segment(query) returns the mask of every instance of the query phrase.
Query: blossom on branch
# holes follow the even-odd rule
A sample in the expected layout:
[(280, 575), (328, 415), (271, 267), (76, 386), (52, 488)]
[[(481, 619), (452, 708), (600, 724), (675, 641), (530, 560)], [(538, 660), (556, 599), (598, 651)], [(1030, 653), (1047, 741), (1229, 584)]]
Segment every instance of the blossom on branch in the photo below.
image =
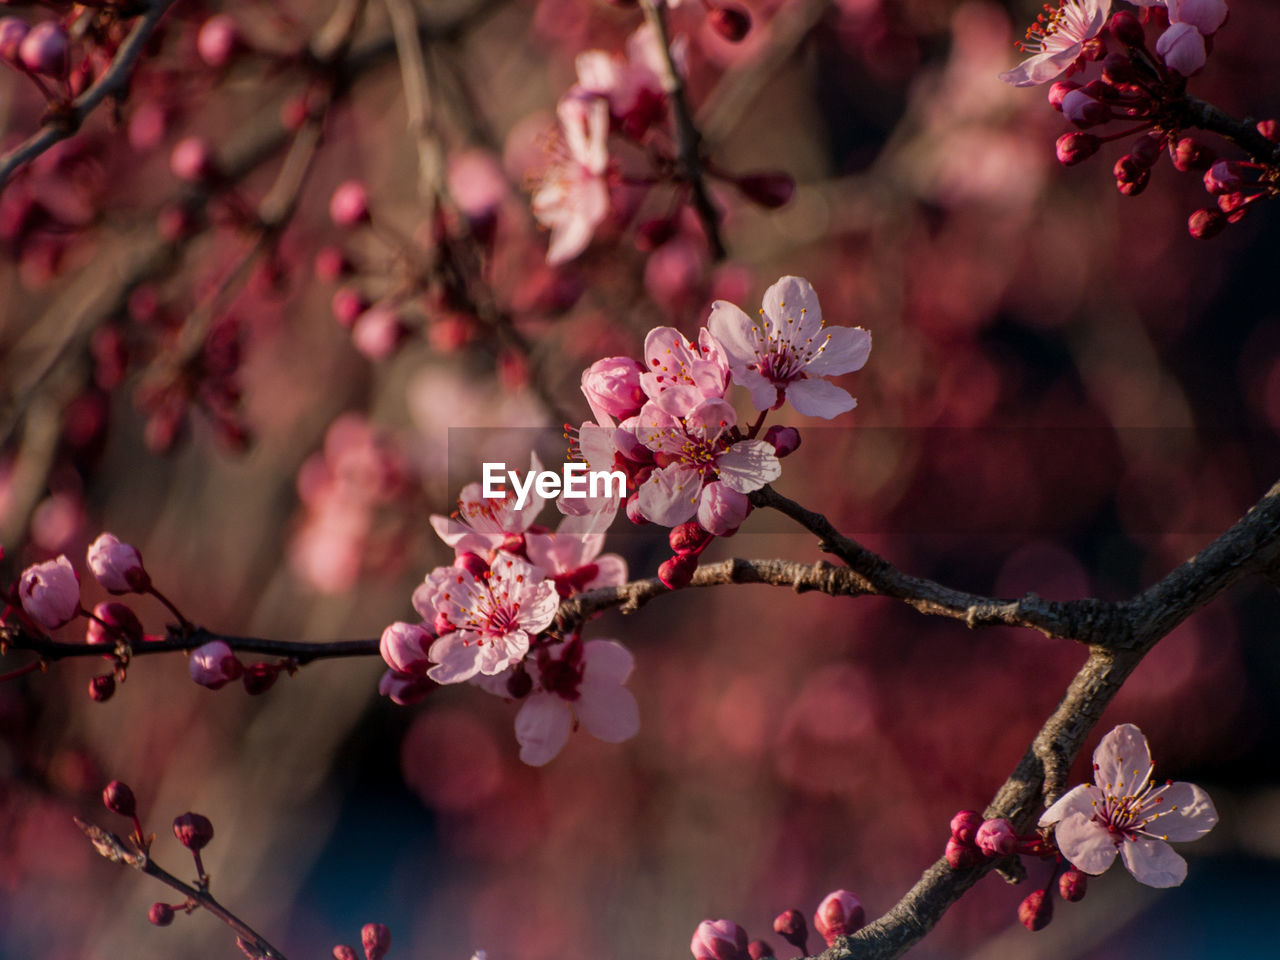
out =
[(66, 556), (62, 555), (55, 559), (30, 566), (21, 575), (18, 591), (22, 606), (26, 613), (46, 628), (52, 630), (64, 625), (78, 614), (80, 607), (80, 594), (78, 577)]
[(1015, 68), (1000, 75), (1000, 79), (1016, 86), (1027, 86), (1041, 84), (1053, 79), (1071, 67), (1082, 54), (1085, 42), (1096, 36), (1105, 24), (1110, 6), (1110, 0), (1060, 0), (1058, 8), (1040, 16), (1027, 30), (1025, 39), (1018, 44), (1019, 49), (1032, 55)]
[(609, 198), (605, 174), (608, 166), (607, 139), (609, 127), (608, 101), (601, 97), (568, 96), (559, 103), (558, 112), (567, 156), (549, 168), (532, 200), (532, 209), (536, 219), (551, 230), (551, 239), (547, 255), (547, 264), (556, 265), (577, 257), (587, 246), (595, 229), (609, 212)]
[(1142, 883), (1159, 888), (1177, 886), (1183, 882), (1188, 868), (1184, 859), (1172, 850), (1167, 841), (1191, 841), (1205, 835), (1219, 820), (1210, 797), (1195, 784), (1167, 781), (1159, 786), (1151, 777), (1153, 766), (1146, 737), (1132, 724), (1121, 724), (1104, 737), (1093, 754), (1094, 782), (1077, 785), (1047, 809), (1038, 822), (1042, 827), (1054, 826), (1057, 845), (1064, 857), (1084, 873), (1096, 875), (1108, 870), (1118, 853), (1133, 876)]

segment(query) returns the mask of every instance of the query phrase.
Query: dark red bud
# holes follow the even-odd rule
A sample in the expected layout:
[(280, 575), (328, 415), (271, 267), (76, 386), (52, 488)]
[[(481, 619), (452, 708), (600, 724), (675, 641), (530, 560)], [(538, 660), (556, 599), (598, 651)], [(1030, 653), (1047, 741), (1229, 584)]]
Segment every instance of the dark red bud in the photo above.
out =
[(1122, 10), (1113, 14), (1109, 22), (1109, 29), (1113, 37), (1124, 46), (1131, 48), (1141, 48), (1145, 46), (1145, 32), (1141, 23), (1135, 14), (1126, 10)]
[(976, 811), (970, 810), (961, 810), (954, 815), (949, 823), (952, 837), (961, 843), (972, 844), (980, 827), (984, 821), (982, 815)]
[(168, 926), (174, 920), (174, 911), (170, 905), (160, 902), (156, 902), (151, 907), (148, 914), (149, 921), (154, 925), (160, 927)]
[(130, 607), (115, 601), (105, 601), (95, 605), (93, 612), (96, 619), (90, 619), (86, 628), (86, 642), (93, 644), (114, 644), (117, 638), (122, 639), (129, 643), (141, 643), (143, 638), (143, 629), (140, 621)]
[(748, 954), (751, 960), (765, 960), (776, 956), (771, 945), (765, 941), (760, 939), (752, 940), (748, 945)]
[(760, 172), (739, 177), (734, 183), (746, 198), (767, 209), (775, 209), (783, 206), (790, 201), (795, 191), (795, 180), (786, 172)]
[(675, 221), (669, 218), (652, 218), (641, 223), (637, 230), (635, 243), (637, 248), (642, 252), (647, 253), (657, 249), (670, 240), (677, 233), (677, 225)]
[(1163, 146), (1162, 136), (1148, 133), (1137, 137), (1132, 144), (1129, 156), (1136, 162), (1145, 167), (1153, 167), (1160, 157)]
[(762, 439), (774, 447), (776, 454), (779, 458), (784, 458), (797, 450), (801, 443), (801, 436), (797, 428), (779, 426), (775, 425), (767, 429)]
[(488, 563), (478, 555), (472, 552), (467, 552), (456, 557), (453, 566), (466, 570), (474, 577), (479, 578), (488, 573), (490, 568)]
[(953, 837), (948, 840), (944, 855), (948, 865), (957, 870), (972, 867), (984, 861), (986, 856), (972, 843), (964, 843)]
[(115, 678), (111, 673), (92, 677), (89, 683), (89, 697), (96, 702), (104, 702), (111, 698), (115, 691)]
[(1189, 233), (1196, 239), (1208, 239), (1218, 235), (1227, 226), (1228, 220), (1220, 211), (1209, 208), (1203, 208), (1196, 211), (1189, 217), (1188, 224)]
[(1044, 890), (1034, 890), (1020, 904), (1018, 908), (1018, 918), (1027, 929), (1034, 932), (1043, 929), (1052, 920), (1053, 906), (1053, 901), (1051, 897), (1047, 896)]
[(1150, 168), (1141, 165), (1133, 157), (1126, 155), (1118, 160), (1113, 168), (1113, 172), (1119, 192), (1128, 196), (1134, 196), (1140, 194), (1146, 187), (1150, 180)]
[(1176, 169), (1182, 172), (1201, 172), (1208, 169), (1216, 159), (1216, 153), (1208, 146), (1190, 137), (1184, 137), (1178, 141), (1173, 152), (1172, 161)]
[(1077, 868), (1071, 867), (1060, 876), (1058, 882), (1059, 893), (1064, 901), (1071, 902), (1077, 902), (1085, 897), (1087, 890), (1087, 876)]
[(669, 543), (672, 549), (677, 555), (690, 553), (696, 551), (711, 539), (712, 535), (703, 528), (695, 521), (688, 521), (673, 528), (669, 534)]
[(1272, 119), (1268, 119), (1257, 122), (1256, 127), (1259, 133), (1272, 142), (1280, 142), (1280, 120)]
[(391, 935), (389, 929), (382, 923), (368, 923), (361, 929), (361, 938), (366, 960), (382, 960), (390, 949), (391, 941)]
[(687, 587), (691, 582), (699, 561), (695, 554), (685, 553), (673, 557), (661, 564), (658, 570), (659, 579), (670, 589), (677, 590)]
[(1103, 78), (1106, 83), (1115, 86), (1132, 84), (1142, 79), (1142, 75), (1128, 55), (1117, 52), (1108, 55), (1103, 62)]
[(123, 782), (118, 780), (112, 780), (103, 791), (103, 803), (107, 809), (122, 816), (132, 818), (136, 816), (136, 800), (131, 788)]
[(808, 935), (808, 929), (805, 917), (801, 911), (793, 908), (785, 911), (777, 916), (773, 922), (773, 929), (789, 943), (807, 955), (808, 951), (807, 943)]
[(1071, 166), (1082, 162), (1095, 154), (1102, 144), (1099, 138), (1091, 134), (1076, 132), (1061, 135), (1056, 143), (1056, 152), (1059, 162), (1066, 166)]
[(1072, 80), (1059, 81), (1051, 85), (1048, 92), (1048, 100), (1051, 106), (1056, 110), (1062, 112), (1062, 100), (1069, 93), (1075, 90), (1081, 89), (1081, 84)]
[(256, 662), (245, 666), (241, 679), (247, 693), (251, 695), (258, 695), (264, 693), (273, 686), (281, 669), (275, 665), (264, 662)]
[(198, 851), (204, 848), (212, 839), (214, 832), (211, 822), (205, 816), (192, 812), (188, 812), (176, 818), (173, 822), (173, 827), (175, 835), (182, 844), (193, 851)]
[(707, 16), (708, 21), (714, 30), (727, 40), (736, 43), (742, 41), (750, 31), (752, 25), (751, 16), (745, 8), (733, 3), (718, 3), (709, 9)]

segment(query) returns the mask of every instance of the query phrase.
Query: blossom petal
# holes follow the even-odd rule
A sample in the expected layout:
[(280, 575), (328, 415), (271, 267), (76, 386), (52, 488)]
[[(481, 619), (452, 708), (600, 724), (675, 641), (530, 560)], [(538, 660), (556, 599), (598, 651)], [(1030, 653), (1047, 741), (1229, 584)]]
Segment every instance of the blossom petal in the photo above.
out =
[(825, 331), (826, 341), (820, 353), (806, 365), (805, 372), (811, 376), (834, 376), (856, 371), (864, 366), (868, 358), (872, 343), (871, 333), (860, 327), (827, 327)]
[(817, 295), (810, 283), (803, 278), (792, 276), (783, 276), (766, 290), (762, 304), (765, 315), (772, 321), (779, 338), (789, 342), (803, 343), (808, 338), (816, 339), (822, 326), (822, 316)]
[(1120, 851), (1126, 867), (1135, 878), (1146, 885), (1158, 888), (1166, 888), (1180, 885), (1187, 875), (1187, 862), (1162, 840), (1148, 837), (1139, 837), (1133, 840), (1124, 842)]
[(601, 555), (594, 560), (598, 570), (597, 576), (585, 585), (584, 589), (594, 589), (610, 586), (618, 586), (624, 584), (628, 578), (628, 566), (626, 560), (618, 554), (610, 553)]
[(760, 342), (758, 327), (745, 312), (735, 305), (726, 301), (717, 300), (713, 302), (710, 315), (707, 321), (707, 330), (720, 343), (733, 367), (748, 365), (757, 362)]
[(683, 464), (673, 464), (665, 468), (654, 471), (638, 491), (638, 507), (642, 516), (654, 523), (664, 526), (674, 526), (689, 519), (695, 514), (702, 485), (701, 473)]
[(773, 446), (761, 440), (745, 440), (736, 443), (715, 460), (720, 480), (730, 489), (742, 493), (749, 493), (778, 478), (781, 474), (781, 466)]
[(1063, 820), (1075, 812), (1088, 817), (1092, 815), (1095, 796), (1091, 787), (1086, 784), (1082, 784), (1073, 788), (1061, 797), (1042, 814), (1038, 822), (1038, 826), (1045, 827), (1050, 826)]
[(608, 640), (594, 640), (586, 643), (583, 647), (584, 681), (611, 683), (615, 685), (620, 685), (626, 682), (634, 667), (634, 657), (626, 647), (616, 641)]
[(1219, 820), (1216, 809), (1209, 795), (1197, 785), (1179, 781), (1165, 788), (1161, 794), (1159, 805), (1147, 804), (1143, 813), (1158, 813), (1145, 827), (1145, 831), (1167, 840), (1181, 842), (1199, 839), (1211, 830)]
[(1096, 875), (1105, 872), (1112, 864), (1117, 854), (1116, 841), (1108, 830), (1085, 815), (1077, 812), (1069, 814), (1055, 827), (1055, 837), (1060, 851), (1072, 864), (1085, 873)]
[(1134, 796), (1140, 792), (1150, 775), (1152, 764), (1148, 741), (1137, 726), (1126, 723), (1117, 726), (1102, 738), (1093, 754), (1094, 782), (1109, 795)]
[(530, 635), (522, 630), (515, 630), (497, 637), (486, 636), (482, 645), (478, 645), (477, 663), (479, 672), (489, 677), (502, 673), (525, 656), (529, 649)]
[(574, 711), (588, 733), (600, 740), (610, 743), (622, 742), (635, 736), (639, 729), (639, 715), (637, 703), (631, 691), (624, 687), (606, 683), (598, 684), (585, 677), (580, 689), (580, 699), (574, 703)]
[(543, 766), (556, 756), (566, 743), (572, 726), (572, 714), (567, 704), (555, 696), (542, 692), (535, 692), (528, 697), (515, 718), (515, 735), (521, 746), (520, 759), (531, 766)]
[(479, 672), (478, 651), (474, 644), (465, 642), (467, 638), (462, 631), (454, 631), (446, 634), (435, 641), (429, 651), (429, 658), (437, 663), (427, 671), (428, 677), (442, 684), (463, 682)]
[(806, 379), (793, 382), (787, 386), (785, 393), (786, 399), (798, 413), (807, 416), (813, 416), (829, 419), (853, 409), (856, 405), (856, 401), (847, 391), (825, 380), (817, 379)]

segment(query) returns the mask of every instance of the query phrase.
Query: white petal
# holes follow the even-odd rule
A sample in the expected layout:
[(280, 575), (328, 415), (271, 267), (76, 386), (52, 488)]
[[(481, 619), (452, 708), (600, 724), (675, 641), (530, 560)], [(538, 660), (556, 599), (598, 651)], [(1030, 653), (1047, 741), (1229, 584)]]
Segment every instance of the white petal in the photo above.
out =
[(778, 478), (781, 474), (781, 466), (773, 446), (761, 440), (744, 440), (735, 444), (715, 461), (720, 480), (728, 487), (740, 493), (749, 493)]
[(1117, 853), (1115, 840), (1107, 830), (1081, 813), (1071, 813), (1060, 822), (1055, 829), (1056, 841), (1061, 852), (1072, 864), (1084, 872), (1093, 875), (1101, 874), (1112, 865)]
[(1218, 821), (1218, 815), (1212, 801), (1206, 792), (1196, 785), (1185, 782), (1175, 782), (1164, 789), (1159, 798), (1160, 804), (1145, 804), (1144, 814), (1159, 814), (1145, 824), (1144, 831), (1164, 839), (1181, 842), (1199, 839), (1213, 828)]
[(1038, 822), (1038, 826), (1045, 827), (1050, 826), (1063, 820), (1068, 816), (1074, 813), (1082, 814), (1089, 818), (1092, 814), (1095, 795), (1092, 789), (1085, 783), (1077, 786), (1061, 797), (1042, 814)]
[(634, 666), (634, 658), (628, 649), (620, 643), (610, 640), (597, 640), (587, 642), (583, 648), (584, 682), (622, 684), (626, 682)]
[(810, 376), (834, 376), (856, 371), (864, 366), (869, 356), (872, 342), (870, 332), (862, 328), (838, 327), (827, 327), (824, 334), (828, 338), (820, 353), (804, 369)]
[(763, 309), (781, 338), (789, 342), (803, 342), (808, 338), (816, 338), (821, 328), (821, 311), (816, 293), (807, 280), (793, 276), (784, 276), (766, 290), (763, 300)]
[(438, 664), (428, 669), (428, 676), (440, 684), (463, 682), (479, 671), (478, 650), (474, 644), (465, 644), (463, 639), (468, 639), (463, 631), (455, 631), (444, 635), (434, 642), (429, 651), (429, 658)]
[(847, 391), (825, 380), (819, 379), (807, 379), (794, 382), (787, 386), (785, 394), (787, 400), (798, 413), (807, 416), (813, 416), (830, 419), (856, 407), (856, 401)]
[(1166, 888), (1180, 885), (1186, 877), (1187, 865), (1184, 859), (1162, 840), (1139, 836), (1136, 840), (1124, 841), (1121, 851), (1125, 865), (1136, 879), (1150, 887)]
[(544, 765), (556, 756), (566, 743), (572, 724), (572, 716), (568, 705), (558, 697), (542, 692), (535, 692), (528, 697), (515, 718), (515, 736), (521, 746), (520, 757), (524, 763), (534, 766)]
[(753, 326), (758, 327), (747, 314), (735, 305), (718, 299), (713, 304), (706, 328), (722, 346), (732, 365), (748, 365), (759, 361), (759, 345), (761, 339), (758, 332), (753, 335)]

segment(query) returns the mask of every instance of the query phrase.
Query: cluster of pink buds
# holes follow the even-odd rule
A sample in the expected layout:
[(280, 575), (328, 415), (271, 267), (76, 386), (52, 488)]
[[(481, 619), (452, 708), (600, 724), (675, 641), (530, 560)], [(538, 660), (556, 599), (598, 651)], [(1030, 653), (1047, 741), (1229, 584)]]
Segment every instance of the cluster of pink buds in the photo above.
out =
[[(772, 946), (765, 940), (749, 940), (746, 931), (732, 920), (703, 920), (696, 929), (691, 942), (691, 950), (695, 960), (756, 960), (776, 956)], [(829, 947), (833, 947), (841, 937), (852, 935), (863, 927), (866, 921), (865, 910), (859, 898), (849, 890), (839, 889), (827, 894), (816, 909), (813, 918), (813, 927)], [(773, 930), (803, 955), (809, 955), (809, 930), (802, 911), (792, 908), (781, 913), (773, 921)]]
[(1039, 833), (1023, 837), (1016, 834), (1008, 820), (1002, 818), (984, 819), (977, 811), (963, 810), (955, 814), (950, 823), (951, 835), (946, 845), (945, 858), (952, 869), (962, 869), (975, 866), (987, 859), (996, 859), (1019, 854), (1043, 856), (1053, 852), (1052, 846), (1047, 844)]
[[(391, 942), (391, 933), (386, 925), (379, 923), (368, 923), (361, 928), (361, 943), (365, 960), (382, 960), (389, 953)], [(355, 949), (348, 945), (340, 944), (333, 947), (332, 953), (335, 960), (358, 960), (358, 955)]]

